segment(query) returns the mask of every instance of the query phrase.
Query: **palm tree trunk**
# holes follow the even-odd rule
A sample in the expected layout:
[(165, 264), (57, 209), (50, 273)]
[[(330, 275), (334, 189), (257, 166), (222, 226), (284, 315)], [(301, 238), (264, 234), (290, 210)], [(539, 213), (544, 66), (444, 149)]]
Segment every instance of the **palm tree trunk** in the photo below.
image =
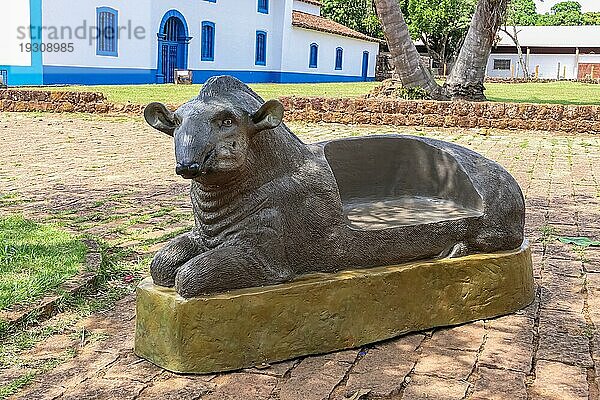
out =
[(487, 64), (493, 44), (496, 39), (497, 32), (504, 19), (509, 0), (479, 0), (468, 32), (455, 64), (444, 86), (444, 91), (450, 98), (475, 101), (485, 101), (484, 89), (484, 81)]
[(436, 82), (429, 69), (422, 65), (419, 54), (412, 40), (406, 23), (399, 5), (398, 0), (374, 0), (377, 13), (382, 23), (384, 32), (392, 57), (392, 61), (404, 87), (418, 87), (423, 88), (433, 99), (444, 100), (448, 98), (442, 93), (442, 89)]

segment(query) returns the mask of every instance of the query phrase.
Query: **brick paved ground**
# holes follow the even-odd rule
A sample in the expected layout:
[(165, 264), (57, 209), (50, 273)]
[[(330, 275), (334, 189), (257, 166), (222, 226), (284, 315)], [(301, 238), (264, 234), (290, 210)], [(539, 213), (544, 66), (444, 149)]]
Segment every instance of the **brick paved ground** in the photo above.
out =
[[(600, 238), (600, 136), (565, 136), (542, 132), (521, 132), (400, 128), (403, 133), (425, 134), (463, 144), (503, 164), (518, 179), (528, 199), (527, 233), (533, 242), (535, 273), (538, 285), (536, 303), (518, 314), (451, 328), (417, 333), (363, 348), (282, 363), (265, 368), (208, 376), (181, 376), (166, 372), (133, 355), (134, 297), (130, 295), (117, 302), (114, 308), (78, 320), (68, 329), (49, 334), (33, 348), (17, 355), (19, 361), (0, 369), (0, 386), (29, 373), (40, 361), (61, 354), (71, 354), (50, 367), (14, 397), (25, 399), (303, 399), (380, 398), (405, 399), (597, 399), (600, 356), (600, 249), (579, 249), (556, 241), (555, 235), (579, 235)], [(61, 221), (68, 215), (72, 228), (98, 236), (115, 246), (126, 246), (140, 256), (157, 248), (165, 235), (186, 227), (191, 223), (186, 183), (174, 177), (170, 139), (145, 128), (140, 120), (95, 119), (67, 116), (0, 114), (0, 203), (3, 212), (22, 212), (32, 217)], [(292, 125), (304, 140), (313, 141), (331, 137), (395, 131), (391, 128), (351, 127), (335, 125)], [(91, 339), (81, 341), (77, 332), (83, 332)], [(69, 313), (54, 317), (68, 322)]]

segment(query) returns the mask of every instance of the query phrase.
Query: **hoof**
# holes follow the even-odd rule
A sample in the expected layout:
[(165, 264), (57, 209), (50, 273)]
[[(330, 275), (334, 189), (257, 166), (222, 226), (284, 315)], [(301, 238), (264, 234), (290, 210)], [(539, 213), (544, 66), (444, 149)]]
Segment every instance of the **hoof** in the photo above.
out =
[(165, 254), (159, 251), (156, 255), (151, 263), (150, 268), (151, 275), (153, 280), (156, 285), (166, 287), (175, 287), (175, 279), (179, 266), (172, 262), (172, 260)]
[(208, 292), (203, 281), (204, 281), (196, 269), (189, 265), (183, 265), (176, 274), (174, 286), (177, 292), (181, 297), (188, 298), (196, 297)]
[(437, 259), (452, 258), (458, 258), (463, 257), (469, 254), (469, 249), (465, 243), (461, 242), (446, 249), (438, 255)]
[(461, 242), (453, 246), (448, 255), (447, 258), (458, 258), (463, 257), (469, 254), (469, 250), (466, 244), (465, 244)]

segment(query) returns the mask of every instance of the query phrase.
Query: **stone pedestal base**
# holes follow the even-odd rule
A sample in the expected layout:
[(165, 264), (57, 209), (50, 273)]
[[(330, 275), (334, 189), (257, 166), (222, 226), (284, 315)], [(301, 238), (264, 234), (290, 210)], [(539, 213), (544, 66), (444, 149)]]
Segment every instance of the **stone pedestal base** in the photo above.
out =
[(517, 251), (472, 256), (342, 272), (332, 275), (312, 275), (291, 283), (260, 288), (247, 289), (187, 300), (181, 297), (173, 290), (155, 286), (150, 278), (143, 281), (137, 289), (137, 323), (135, 345), (135, 353), (170, 371), (185, 373), (210, 373), (237, 369), (309, 355), (357, 347), (410, 332), (498, 316), (516, 311), (530, 304), (535, 299), (531, 255), (529, 247), (525, 244)]

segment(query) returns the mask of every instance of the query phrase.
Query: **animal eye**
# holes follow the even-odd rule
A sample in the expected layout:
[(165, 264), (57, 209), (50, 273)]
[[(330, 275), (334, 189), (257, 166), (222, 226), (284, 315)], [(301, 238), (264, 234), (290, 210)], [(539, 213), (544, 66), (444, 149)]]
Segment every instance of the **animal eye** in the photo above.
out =
[(225, 119), (224, 121), (223, 119), (222, 126), (227, 127), (231, 127), (233, 125), (233, 121), (230, 119)]

